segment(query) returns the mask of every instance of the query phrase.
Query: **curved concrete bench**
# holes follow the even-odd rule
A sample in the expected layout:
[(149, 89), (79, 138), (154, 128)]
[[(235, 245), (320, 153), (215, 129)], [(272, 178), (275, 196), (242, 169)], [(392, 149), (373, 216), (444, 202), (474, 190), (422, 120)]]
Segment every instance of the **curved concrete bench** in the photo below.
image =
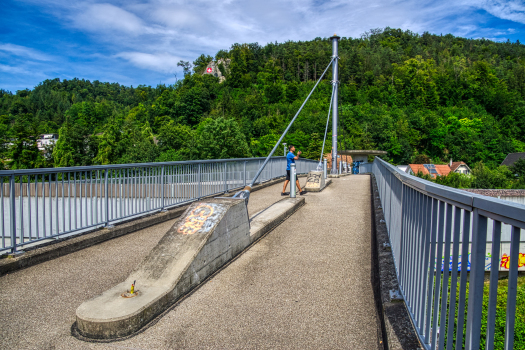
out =
[[(134, 272), (123, 282), (108, 290), (101, 295), (87, 301), (78, 307), (76, 314), (78, 332), (85, 337), (102, 339), (119, 338), (134, 333), (174, 303), (185, 294), (247, 247), (251, 243), (247, 209), (244, 199), (216, 198), (192, 204), (160, 241)], [(136, 279), (136, 296), (129, 298), (122, 297), (121, 294), (126, 293)]]

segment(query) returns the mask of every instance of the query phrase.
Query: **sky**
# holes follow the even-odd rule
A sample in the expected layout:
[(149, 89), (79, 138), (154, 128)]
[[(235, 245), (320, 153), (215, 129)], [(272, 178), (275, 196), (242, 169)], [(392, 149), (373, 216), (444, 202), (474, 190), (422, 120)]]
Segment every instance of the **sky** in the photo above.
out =
[(335, 33), (343, 37), (356, 37), (373, 28), (400, 28), (419, 33), (450, 34), (470, 38), (485, 38), (497, 41), (507, 40), (525, 42), (525, 0), (336, 0), (332, 1), (314, 0), (278, 0), (250, 1), (228, 0), (219, 1), (193, 0), (111, 0), (105, 1), (81, 0), (0, 0), (0, 89), (12, 91), (34, 87), (46, 79), (65, 79), (80, 78), (119, 83), (127, 86), (172, 84), (183, 76), (182, 71), (176, 64), (181, 60), (193, 62), (201, 53), (213, 56), (221, 49), (229, 49), (233, 43), (260, 43), (311, 40), (317, 37), (329, 37)]

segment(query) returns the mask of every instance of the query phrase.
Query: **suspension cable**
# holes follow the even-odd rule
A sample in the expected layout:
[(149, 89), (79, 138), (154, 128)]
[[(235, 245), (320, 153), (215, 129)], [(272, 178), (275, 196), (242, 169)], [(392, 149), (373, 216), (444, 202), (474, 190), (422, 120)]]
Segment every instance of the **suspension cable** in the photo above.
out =
[(316, 88), (319, 83), (322, 79), (334, 60), (333, 57), (330, 62), (313, 88), (309, 94), (304, 101), (300, 108), (291, 121), (270, 153), (256, 174), (251, 183), (248, 187), (252, 188), (271, 157), (294, 122), (297, 117)]
[(324, 152), (324, 150), (327, 134), (328, 127), (330, 118), (331, 108), (333, 103), (333, 99), (335, 88), (335, 83), (332, 88), (332, 92), (331, 97), (328, 114), (325, 130), (322, 149), (319, 163), (318, 168), (318, 170), (320, 170), (319, 168), (322, 168), (322, 160)]

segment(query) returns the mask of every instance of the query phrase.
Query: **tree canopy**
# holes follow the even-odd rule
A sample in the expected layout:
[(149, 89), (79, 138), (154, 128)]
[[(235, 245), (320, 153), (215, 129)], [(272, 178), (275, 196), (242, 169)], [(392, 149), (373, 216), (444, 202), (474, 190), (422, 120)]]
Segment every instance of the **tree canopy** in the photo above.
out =
[[(80, 165), (238, 157), (267, 155), (331, 59), (331, 43), (326, 37), (308, 41), (272, 43), (262, 46), (256, 43), (235, 44), (228, 50), (221, 50), (213, 57), (202, 54), (193, 63), (180, 61), (185, 77), (173, 85), (127, 87), (119, 84), (80, 79), (64, 80), (46, 80), (31, 90), (10, 91), (0, 90), (0, 155), (4, 167), (12, 168)], [(388, 152), (386, 159), (395, 164), (407, 164), (427, 159), (432, 162), (464, 161), (472, 166), (481, 162), (489, 169), (495, 170), (509, 152), (525, 152), (525, 46), (518, 42), (497, 43), (486, 39), (468, 39), (449, 35), (419, 34), (399, 29), (386, 28), (368, 31), (358, 38), (341, 38), (339, 52), (340, 78), (340, 148), (357, 149), (380, 149)], [(331, 91), (331, 74), (329, 70), (284, 141), (304, 150), (303, 155), (316, 159), (320, 155)], [(35, 151), (34, 139), (40, 133), (58, 133), (60, 137), (50, 160)], [(213, 59), (226, 79), (222, 82), (212, 74), (206, 74), (205, 68)], [(328, 134), (326, 149), (331, 149), (331, 134)]]

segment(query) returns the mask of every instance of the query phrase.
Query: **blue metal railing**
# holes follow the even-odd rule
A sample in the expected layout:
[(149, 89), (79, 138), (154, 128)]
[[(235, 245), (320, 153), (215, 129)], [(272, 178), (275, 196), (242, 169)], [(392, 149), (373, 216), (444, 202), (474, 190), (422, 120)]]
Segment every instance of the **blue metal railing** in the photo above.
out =
[[(525, 228), (525, 205), (518, 204), (439, 185), (407, 174), (376, 157), (373, 164), (373, 174), (376, 180), (390, 240), (400, 289), (420, 340), (426, 349), (479, 349), (481, 341), (481, 327), (486, 330), (485, 349), (494, 349), (497, 296), (500, 270), (508, 272), (505, 332), (505, 349), (513, 349), (515, 322), (518, 270), (525, 270), (525, 245), (520, 255), (520, 231)], [(490, 270), (488, 291), (487, 312), (483, 312), (484, 302), (485, 270)], [(502, 225), (510, 225), (510, 242), (504, 247), (501, 240)], [(488, 232), (493, 237), (487, 240)]]
[[(203, 197), (210, 196), (242, 188), (251, 181), (264, 162), (265, 158), (232, 159), (111, 165), (100, 166), (0, 171), (0, 203), (2, 214), (0, 225), (0, 253), (14, 252), (30, 244), (81, 233), (97, 228), (187, 203)], [(258, 183), (284, 176), (286, 167), (286, 157), (272, 157), (259, 176)], [(316, 168), (317, 161), (299, 158), (296, 162), (298, 173), (305, 173)]]

